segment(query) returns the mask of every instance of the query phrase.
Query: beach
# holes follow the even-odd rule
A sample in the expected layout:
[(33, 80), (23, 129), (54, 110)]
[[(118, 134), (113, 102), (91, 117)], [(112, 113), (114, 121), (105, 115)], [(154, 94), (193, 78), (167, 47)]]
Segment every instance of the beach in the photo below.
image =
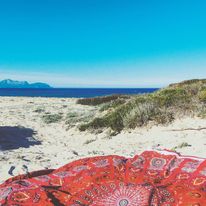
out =
[(163, 149), (174, 150), (184, 155), (193, 155), (202, 157), (206, 157), (205, 144), (206, 146), (206, 123), (204, 119), (193, 117), (187, 117), (176, 120), (170, 124), (166, 125), (156, 125), (138, 128), (130, 130), (124, 130), (120, 133), (116, 135), (111, 135), (110, 129), (104, 129), (101, 131), (79, 131), (78, 125), (96, 116), (100, 115), (98, 106), (90, 106), (77, 104), (75, 98), (44, 98), (12, 97), (1, 97), (0, 100), (0, 162), (0, 182), (4, 181), (12, 176), (37, 170), (58, 168), (74, 160), (86, 157), (102, 155), (122, 155), (127, 157), (131, 157), (143, 151), (152, 149), (159, 150)]

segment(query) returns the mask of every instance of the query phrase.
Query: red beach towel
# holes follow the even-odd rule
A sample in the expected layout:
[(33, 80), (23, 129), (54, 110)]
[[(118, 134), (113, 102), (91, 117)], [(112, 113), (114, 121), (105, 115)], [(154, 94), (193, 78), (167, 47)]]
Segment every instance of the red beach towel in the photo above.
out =
[(61, 206), (67, 205), (70, 206), (160, 206), (206, 206), (206, 160), (200, 158), (185, 156), (181, 156), (176, 153), (165, 151), (161, 152), (151, 151), (147, 151), (132, 158), (127, 158), (113, 155), (87, 158), (75, 161), (55, 170), (46, 170), (34, 172), (27, 175), (21, 175), (8, 180), (0, 186), (0, 206), (52, 206), (54, 205)]

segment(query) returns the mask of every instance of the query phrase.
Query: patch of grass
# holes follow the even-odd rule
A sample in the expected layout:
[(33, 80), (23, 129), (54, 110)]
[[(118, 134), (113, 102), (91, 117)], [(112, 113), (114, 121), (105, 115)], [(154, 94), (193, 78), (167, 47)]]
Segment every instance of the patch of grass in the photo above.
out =
[(89, 150), (88, 155), (104, 155), (104, 152), (103, 151), (99, 151), (93, 150), (94, 151), (90, 151)]
[(206, 105), (205, 104), (201, 105), (198, 109), (198, 117), (205, 118), (206, 118)]
[(62, 114), (47, 114), (48, 115), (44, 115), (42, 118), (43, 120), (46, 124), (55, 123), (60, 122), (58, 121), (62, 120), (63, 117)]
[(69, 112), (66, 117), (67, 118), (74, 118), (78, 116), (78, 113), (74, 112)]
[(82, 124), (80, 127), (80, 131), (85, 131), (87, 129), (96, 129), (105, 127), (109, 127), (114, 131), (118, 133), (119, 132), (125, 128), (131, 128), (140, 127), (144, 125), (147, 125), (150, 121), (154, 121), (162, 124), (167, 123), (173, 121), (174, 118), (172, 113), (164, 109), (160, 109), (154, 99), (149, 95), (143, 95), (137, 97), (131, 101), (118, 107), (113, 111), (100, 118), (96, 118), (92, 121), (86, 124)]
[(73, 123), (71, 124), (82, 122), (88, 122), (92, 120), (94, 116), (94, 113), (92, 112), (87, 112), (80, 114), (82, 113), (72, 112), (70, 113), (68, 113), (66, 117), (66, 124), (70, 124)]
[(90, 122), (85, 124), (81, 124), (79, 127), (80, 132), (81, 131), (84, 131), (89, 128), (97, 129), (100, 128), (107, 127), (108, 125), (107, 120), (106, 122), (105, 118), (96, 118)]
[(96, 139), (89, 139), (91, 140), (86, 140), (84, 143), (84, 145), (86, 145), (96, 141)]
[(190, 86), (196, 84), (197, 85), (198, 84), (202, 84), (200, 85), (205, 84), (206, 84), (206, 79), (192, 79), (190, 80), (186, 80), (178, 83), (170, 84), (169, 87), (181, 87), (189, 85)]
[(92, 120), (93, 119), (94, 119), (95, 112), (94, 111), (90, 111), (86, 112), (86, 111), (81, 113), (75, 112), (71, 112), (66, 115), (65, 123), (67, 127), (67, 130), (75, 126), (78, 126), (80, 129), (80, 130), (84, 131), (84, 129), (81, 129), (81, 123), (82, 124), (86, 124)]
[(200, 101), (204, 103), (206, 103), (206, 89), (205, 89), (201, 91), (200, 90), (199, 97)]
[(33, 111), (37, 113), (41, 113), (45, 112), (45, 109), (43, 108), (39, 108), (41, 107), (37, 108)]
[(125, 99), (116, 99), (116, 100), (111, 102), (105, 103), (103, 104), (99, 111), (103, 112), (101, 111), (107, 111), (109, 109), (113, 109), (127, 102), (126, 101)]
[(187, 93), (185, 89), (181, 88), (166, 88), (161, 90), (156, 93), (154, 93), (153, 97), (156, 102), (157, 100), (157, 104), (161, 106), (168, 107), (170, 107), (174, 105), (179, 106), (183, 106), (181, 105), (187, 104), (191, 96)]
[(125, 95), (111, 95), (109, 96), (98, 97), (92, 98), (85, 98), (79, 99), (77, 100), (77, 104), (88, 105), (95, 106), (105, 103), (110, 102), (116, 100), (120, 98), (129, 98)]
[(174, 150), (179, 149), (186, 147), (191, 147), (191, 145), (186, 142), (182, 142), (182, 143), (177, 146), (176, 146), (170, 150), (176, 151)]
[(65, 124), (69, 126), (68, 129), (74, 126), (75, 126), (75, 125), (79, 120), (80, 122), (80, 118), (78, 113), (76, 112), (70, 112), (66, 115), (66, 119)]

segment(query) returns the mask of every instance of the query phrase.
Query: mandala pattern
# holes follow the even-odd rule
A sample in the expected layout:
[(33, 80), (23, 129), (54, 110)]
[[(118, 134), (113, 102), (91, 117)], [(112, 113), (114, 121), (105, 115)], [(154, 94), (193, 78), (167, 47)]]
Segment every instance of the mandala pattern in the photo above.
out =
[(130, 185), (121, 185), (120, 183), (120, 186), (114, 190), (113, 191), (112, 193), (106, 194), (97, 198), (91, 205), (92, 206), (103, 206), (107, 205), (122, 206), (146, 206), (148, 205), (148, 201), (147, 197), (150, 195), (151, 191), (151, 187), (147, 186), (147, 187), (136, 185), (138, 186)]
[(0, 206), (79, 206), (206, 206), (206, 160), (201, 158), (181, 156), (173, 152), (164, 151), (160, 152), (152, 151), (147, 151), (130, 159), (118, 156), (106, 156), (87, 158), (75, 161), (55, 170), (46, 170), (34, 172), (26, 175), (21, 175), (8, 180), (0, 186)]

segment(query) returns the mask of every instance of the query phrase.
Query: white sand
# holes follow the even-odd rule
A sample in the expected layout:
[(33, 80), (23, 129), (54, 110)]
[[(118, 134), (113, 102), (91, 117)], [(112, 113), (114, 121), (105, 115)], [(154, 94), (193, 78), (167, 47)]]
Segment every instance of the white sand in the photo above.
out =
[[(65, 123), (67, 114), (77, 114), (80, 119), (90, 118), (98, 113), (98, 108), (96, 107), (77, 105), (74, 99), (40, 98), (0, 97), (0, 182), (1, 182), (12, 176), (7, 173), (13, 165), (15, 167), (12, 174), (16, 175), (27, 172), (25, 170), (32, 171), (47, 168), (57, 168), (76, 159), (91, 156), (116, 154), (131, 157), (147, 149), (171, 149), (175, 147), (177, 151), (184, 155), (193, 155), (202, 157), (206, 157), (206, 129), (198, 130), (174, 131), (172, 130), (180, 130), (188, 128), (194, 128), (196, 129), (206, 127), (206, 120), (197, 118), (186, 118), (178, 120), (167, 126), (154, 126), (151, 128), (139, 128), (129, 131), (125, 131), (116, 136), (110, 137), (107, 129), (103, 133), (97, 134), (86, 132), (80, 132), (75, 125), (68, 129), (69, 125)], [(63, 113), (63, 119), (57, 123), (45, 124), (42, 117), (46, 113)], [(16, 148), (12, 149), (9, 145), (5, 138), (9, 141), (13, 140), (18, 137)], [(39, 144), (35, 142), (31, 145), (32, 136)], [(190, 146), (179, 147), (183, 143), (186, 143)], [(36, 109), (45, 109), (41, 112), (35, 112)], [(36, 134), (31, 134), (32, 129)], [(20, 129), (17, 127), (25, 127)], [(26, 140), (30, 137), (30, 141)], [(8, 144), (8, 148), (4, 147)], [(71, 123), (73, 121), (71, 116)], [(78, 122), (74, 124), (78, 125)]]

